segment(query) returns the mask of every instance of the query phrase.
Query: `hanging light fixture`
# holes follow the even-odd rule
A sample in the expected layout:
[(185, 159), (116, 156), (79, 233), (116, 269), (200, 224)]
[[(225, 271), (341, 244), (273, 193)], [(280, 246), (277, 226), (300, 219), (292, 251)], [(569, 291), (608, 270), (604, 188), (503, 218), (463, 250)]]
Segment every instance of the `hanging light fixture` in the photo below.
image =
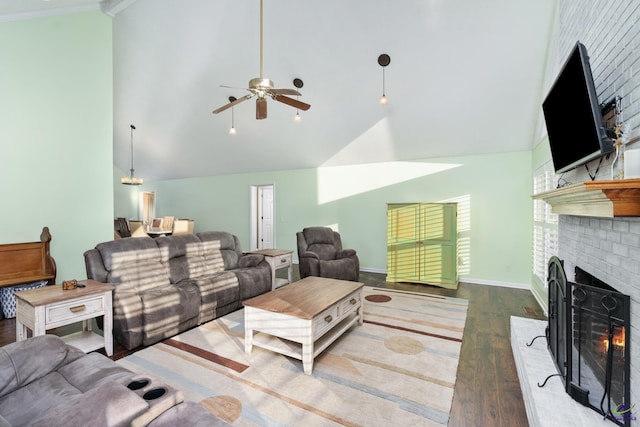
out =
[(385, 67), (389, 65), (390, 63), (390, 56), (386, 54), (381, 54), (378, 58), (378, 63), (382, 68), (382, 96), (380, 99), (379, 104), (385, 106), (383, 105), (387, 105), (388, 101), (388, 100), (385, 93)]
[[(294, 86), (298, 89), (302, 88), (304, 84), (302, 80), (296, 77), (293, 81)], [(296, 108), (296, 114), (294, 118), (294, 122), (301, 122), (302, 120), (302, 116), (300, 116), (299, 110), (300, 109)], [(299, 96), (296, 96), (297, 99), (299, 99)]]
[(131, 131), (131, 162), (130, 175), (126, 177), (121, 178), (121, 183), (125, 185), (139, 185), (143, 184), (143, 178), (136, 178), (134, 175), (133, 147), (133, 131), (137, 128), (132, 124), (130, 125)]
[[(232, 105), (231, 112), (231, 129), (230, 127), (229, 134), (231, 135), (235, 135), (237, 134), (236, 130), (234, 126), (234, 108)], [(228, 98), (230, 102), (233, 102), (237, 100), (237, 98), (233, 96), (229, 96), (229, 98)]]

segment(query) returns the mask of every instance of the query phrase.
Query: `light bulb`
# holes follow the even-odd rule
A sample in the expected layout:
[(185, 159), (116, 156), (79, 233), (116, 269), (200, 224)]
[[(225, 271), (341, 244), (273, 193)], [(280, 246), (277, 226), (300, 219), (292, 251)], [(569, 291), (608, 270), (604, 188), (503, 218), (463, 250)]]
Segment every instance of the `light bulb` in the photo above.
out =
[(231, 127), (229, 131), (229, 134), (232, 135), (236, 135), (237, 132), (236, 131), (235, 127)]
[(386, 95), (383, 94), (379, 102), (379, 104), (384, 106), (388, 104), (388, 100), (386, 96)]
[(299, 112), (297, 112), (295, 117), (294, 118), (294, 122), (300, 122), (302, 121), (302, 117), (299, 114)]

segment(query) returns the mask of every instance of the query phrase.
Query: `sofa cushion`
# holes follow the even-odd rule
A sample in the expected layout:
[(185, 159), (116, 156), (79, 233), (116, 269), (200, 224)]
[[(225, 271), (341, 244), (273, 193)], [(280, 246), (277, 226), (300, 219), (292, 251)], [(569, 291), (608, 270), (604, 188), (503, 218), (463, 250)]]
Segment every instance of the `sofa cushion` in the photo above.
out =
[(121, 383), (126, 379), (131, 378), (134, 374), (118, 364), (114, 364), (112, 360), (99, 353), (93, 352), (60, 368), (57, 372), (63, 376), (70, 384), (82, 392), (86, 392), (106, 382), (113, 381)]
[(238, 260), (242, 254), (237, 237), (227, 232), (214, 231), (197, 233), (197, 237), (204, 243), (204, 256), (207, 267), (207, 271), (205, 275), (211, 275), (226, 270), (231, 270), (238, 267)]
[(205, 260), (204, 253), (204, 245), (199, 238), (192, 234), (185, 234), (183, 235), (160, 237), (156, 239), (157, 244), (160, 249), (162, 262), (169, 267), (169, 275), (171, 283), (177, 283), (191, 277), (200, 277), (206, 275), (208, 271)]
[(108, 272), (107, 281), (111, 283), (125, 283), (142, 292), (158, 286), (168, 285), (170, 283), (167, 269), (162, 263), (160, 250), (152, 238), (126, 238), (97, 244), (96, 249), (100, 252), (105, 268)]
[(157, 286), (141, 294), (142, 303), (143, 331), (143, 345), (149, 345), (176, 334), (197, 324), (200, 308), (200, 293), (195, 285), (184, 284)]
[(74, 348), (68, 355), (69, 347), (59, 337), (52, 335), (43, 335), (28, 340), (12, 343), (0, 349), (0, 397), (12, 392), (48, 374), (69, 361), (77, 359), (85, 354)]
[(354, 265), (354, 261), (350, 258), (345, 258), (341, 259), (327, 261), (319, 260), (319, 269), (321, 277), (355, 281), (356, 279), (356, 270)]
[[(70, 398), (81, 394), (79, 390), (68, 383), (63, 376), (54, 371), (0, 398), (0, 413), (12, 426), (26, 425), (44, 415), (49, 409), (65, 403)], [(42, 354), (46, 357), (47, 353), (43, 351)]]
[(238, 303), (240, 298), (239, 283), (237, 278), (234, 272), (225, 271), (209, 276), (193, 278), (184, 281), (195, 286), (199, 289), (201, 300), (201, 310), (199, 324), (208, 321), (218, 316), (216, 312), (217, 307), (222, 307), (234, 303)]

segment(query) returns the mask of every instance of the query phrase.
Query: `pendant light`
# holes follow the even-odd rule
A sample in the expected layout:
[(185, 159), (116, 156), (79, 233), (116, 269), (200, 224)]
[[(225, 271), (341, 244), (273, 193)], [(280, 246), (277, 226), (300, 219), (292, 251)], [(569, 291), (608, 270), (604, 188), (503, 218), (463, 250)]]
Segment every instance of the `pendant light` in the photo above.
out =
[[(231, 127), (229, 131), (229, 134), (232, 135), (232, 136), (237, 134), (236, 130), (234, 126), (234, 108), (232, 105), (231, 112)], [(237, 100), (237, 98), (233, 96), (229, 96), (229, 98), (228, 98), (230, 102), (233, 102)]]
[(143, 184), (143, 178), (137, 178), (134, 176), (134, 172), (133, 149), (133, 131), (137, 128), (132, 124), (130, 125), (131, 131), (131, 164), (130, 175), (121, 179), (121, 183), (125, 185), (139, 185)]
[(385, 93), (385, 67), (389, 65), (390, 63), (390, 56), (386, 54), (381, 54), (378, 58), (378, 63), (382, 68), (382, 96), (380, 99), (379, 104), (385, 106), (383, 105), (387, 105), (388, 101), (388, 100)]
[[(302, 80), (296, 77), (293, 81), (293, 85), (298, 89), (302, 88), (304, 84)], [(302, 121), (302, 116), (300, 116), (299, 110), (297, 107), (296, 112), (296, 114), (293, 121), (297, 123)], [(296, 99), (299, 99), (299, 96), (296, 96)]]

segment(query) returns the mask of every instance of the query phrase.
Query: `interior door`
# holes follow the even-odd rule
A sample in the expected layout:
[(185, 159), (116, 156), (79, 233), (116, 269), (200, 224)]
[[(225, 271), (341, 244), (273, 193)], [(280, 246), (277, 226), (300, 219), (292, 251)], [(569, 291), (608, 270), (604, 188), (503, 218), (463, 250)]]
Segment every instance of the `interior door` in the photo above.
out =
[(258, 186), (257, 199), (258, 205), (257, 216), (258, 232), (257, 241), (259, 249), (274, 249), (274, 217), (273, 213), (274, 209), (274, 190), (272, 185)]

